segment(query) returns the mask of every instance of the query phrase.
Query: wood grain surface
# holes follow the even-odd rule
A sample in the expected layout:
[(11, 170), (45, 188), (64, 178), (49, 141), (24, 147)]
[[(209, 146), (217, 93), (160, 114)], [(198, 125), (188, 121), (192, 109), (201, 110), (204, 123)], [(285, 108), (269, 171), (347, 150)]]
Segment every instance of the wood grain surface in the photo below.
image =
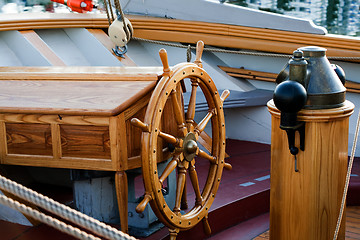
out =
[[(348, 149), (348, 119), (354, 107), (353, 103), (347, 102), (343, 108), (320, 110), (302, 110), (300, 114), (302, 120), (306, 121), (305, 126), (305, 149), (297, 154), (299, 172), (295, 172), (294, 156), (290, 154), (286, 132), (279, 128), (280, 122), (279, 116), (269, 101), (268, 105), (271, 110), (272, 116), (271, 175), (270, 204), (270, 238), (279, 240), (292, 239), (300, 239), (319, 240), (332, 239), (339, 213), (347, 169)], [(345, 230), (344, 225), (340, 230), (339, 239), (344, 239)], [(299, 135), (296, 135), (295, 145), (299, 147)], [(349, 112), (343, 110), (347, 108)]]
[(157, 81), (162, 73), (162, 67), (114, 67), (92, 66), (67, 66), (35, 67), (29, 67), (23, 66), (21, 67), (0, 67), (0, 80), (49, 80), (47, 81), (55, 80), (100, 81)]
[[(346, 221), (345, 225), (346, 225), (345, 239), (348, 240), (356, 240), (360, 238), (360, 207), (358, 206), (351, 206), (346, 208)], [(270, 235), (269, 231), (267, 231), (252, 239), (255, 240), (261, 240), (270, 239)]]
[(4, 80), (0, 82), (0, 112), (5, 113), (31, 113), (62, 114), (85, 115), (101, 115), (106, 116), (115, 115), (123, 111), (141, 97), (150, 91), (155, 85), (156, 81), (118, 81), (114, 82), (92, 81), (24, 81), (18, 80), (17, 81)]
[[(300, 47), (312, 45), (323, 47), (328, 49), (327, 55), (337, 57), (360, 57), (360, 41), (358, 38), (327, 34), (328, 35), (312, 34), (241, 26), (191, 21), (187, 21), (175, 19), (170, 19), (133, 15), (127, 15), (134, 28), (134, 36), (140, 38), (164, 41), (190, 43), (195, 43), (199, 40), (203, 40), (206, 44), (211, 46), (235, 48), (269, 52), (270, 48), (272, 52), (279, 53), (292, 54), (293, 51)], [(106, 14), (79, 14), (69, 13), (65, 14), (37, 13), (32, 14), (3, 14), (0, 17), (0, 31), (19, 30), (45, 29), (54, 28), (74, 28), (78, 27), (99, 29), (104, 28), (108, 28), (108, 22)], [(350, 61), (359, 62), (359, 60), (344, 59), (344, 61)]]

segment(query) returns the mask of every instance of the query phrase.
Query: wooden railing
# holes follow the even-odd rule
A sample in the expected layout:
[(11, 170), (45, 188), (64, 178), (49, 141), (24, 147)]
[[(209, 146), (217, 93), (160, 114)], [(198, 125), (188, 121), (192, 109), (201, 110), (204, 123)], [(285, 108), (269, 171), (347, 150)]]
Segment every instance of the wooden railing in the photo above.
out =
[[(258, 51), (290, 54), (299, 47), (314, 45), (328, 49), (327, 56), (334, 57), (360, 57), (360, 38), (332, 35), (323, 35), (267, 29), (223, 24), (160, 18), (129, 15), (128, 17), (134, 28), (134, 36), (140, 38), (164, 41), (188, 43), (195, 43), (199, 40), (204, 41), (207, 45), (230, 48), (243, 49)], [(105, 14), (53, 14), (49, 13), (39, 14), (32, 14), (0, 15), (0, 31), (15, 30), (48, 29), (46, 28), (72, 28), (79, 27), (100, 29), (99, 28), (108, 28), (108, 22)], [(360, 62), (360, 59), (348, 59), (343, 61)]]
[[(276, 82), (276, 78), (278, 74), (274, 73), (264, 72), (260, 71), (256, 71), (243, 68), (236, 68), (221, 66), (219, 66), (219, 68), (226, 72), (229, 76), (238, 77), (247, 79), (252, 80), (264, 81), (271, 82)], [(355, 82), (346, 80), (345, 86), (348, 92), (359, 93), (360, 93), (360, 83)]]

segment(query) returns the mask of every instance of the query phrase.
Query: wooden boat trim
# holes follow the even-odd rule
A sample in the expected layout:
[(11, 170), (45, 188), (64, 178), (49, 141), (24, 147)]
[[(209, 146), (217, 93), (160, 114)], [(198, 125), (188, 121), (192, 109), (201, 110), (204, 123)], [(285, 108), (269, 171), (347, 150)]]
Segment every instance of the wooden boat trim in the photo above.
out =
[(114, 171), (113, 164), (111, 159), (100, 159), (86, 158), (80, 157), (82, 158), (70, 157), (62, 157), (59, 159), (57, 159), (52, 156), (31, 155), (19, 154), (9, 154), (4, 158), (2, 158), (1, 164), (6, 164), (27, 166), (50, 167), (59, 168), (78, 169), (95, 170)]
[(126, 67), (80, 66), (61, 66), (39, 67), (30, 67), (22, 66), (20, 67), (0, 67), (0, 80), (43, 80), (52, 81), (65, 80), (74, 81), (72, 80), (81, 81), (157, 81), (162, 73), (162, 67)]
[[(251, 80), (266, 81), (275, 83), (278, 74), (274, 73), (265, 72), (261, 71), (257, 71), (243, 68), (236, 68), (224, 66), (217, 66), (224, 71), (230, 76), (243, 78)], [(352, 81), (346, 80), (345, 86), (347, 90), (347, 92), (360, 93), (360, 83), (357, 83)]]
[(135, 36), (141, 38), (165, 41), (190, 42), (194, 43), (200, 39), (204, 41), (207, 45), (244, 49), (248, 49), (258, 51), (271, 51), (276, 53), (291, 54), (297, 48), (310, 45), (320, 46), (328, 49), (327, 55), (335, 57), (360, 57), (360, 38), (334, 35), (320, 35), (304, 33), (258, 28), (212, 23), (156, 18), (136, 16), (129, 16), (134, 28)]
[(66, 65), (52, 50), (37, 34), (34, 30), (24, 30), (26, 31), (21, 31), (21, 33), (44, 57), (53, 65), (64, 66)]
[[(310, 45), (314, 45), (328, 49), (327, 56), (332, 57), (360, 57), (360, 38), (327, 34), (328, 35), (322, 35), (258, 28), (222, 24), (159, 18), (129, 15), (129, 18), (133, 25), (135, 37), (154, 40), (174, 42), (195, 43), (201, 39), (208, 45), (220, 47), (226, 47), (268, 52), (270, 48), (274, 53), (291, 54), (297, 48)], [(4, 16), (0, 16), (0, 31), (37, 29), (56, 28), (72, 28), (76, 27), (93, 28), (108, 28), (108, 22), (105, 14), (55, 14), (46, 13), (42, 14), (9, 14)], [(345, 61), (359, 62), (360, 60), (356, 60), (346, 59)]]
[(10, 114), (0, 114), (0, 121), (4, 121), (10, 123), (25, 123), (48, 124), (61, 124), (82, 125), (109, 126), (109, 117), (89, 116), (66, 116), (52, 115), (30, 114), (14, 114), (8, 113)]
[(55, 14), (49, 13), (25, 13), (23, 14), (1, 14), (0, 17), (1, 26), (0, 31), (20, 30), (44, 29), (51, 28), (72, 28), (76, 27), (95, 28), (108, 28), (109, 24), (106, 18), (106, 14), (87, 14), (65, 13), (59, 13)]
[[(346, 100), (343, 106), (337, 108), (327, 109), (318, 109), (316, 110), (304, 109), (298, 112), (298, 118), (296, 118), (300, 121), (323, 122), (331, 121), (337, 119), (341, 119), (349, 117), (354, 111), (354, 104), (349, 101)], [(280, 112), (275, 106), (273, 100), (270, 100), (267, 104), (269, 112), (274, 116), (279, 119), (281, 114)]]

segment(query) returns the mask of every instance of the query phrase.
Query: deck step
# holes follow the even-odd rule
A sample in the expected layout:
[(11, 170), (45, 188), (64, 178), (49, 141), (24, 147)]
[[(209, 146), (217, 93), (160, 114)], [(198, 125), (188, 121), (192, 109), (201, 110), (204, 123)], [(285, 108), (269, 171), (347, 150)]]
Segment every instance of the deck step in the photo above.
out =
[(240, 224), (234, 226), (224, 230), (221, 232), (208, 238), (208, 240), (220, 240), (224, 239), (229, 240), (249, 240), (254, 238), (265, 232), (269, 229), (269, 213), (265, 213), (256, 217), (240, 223)]

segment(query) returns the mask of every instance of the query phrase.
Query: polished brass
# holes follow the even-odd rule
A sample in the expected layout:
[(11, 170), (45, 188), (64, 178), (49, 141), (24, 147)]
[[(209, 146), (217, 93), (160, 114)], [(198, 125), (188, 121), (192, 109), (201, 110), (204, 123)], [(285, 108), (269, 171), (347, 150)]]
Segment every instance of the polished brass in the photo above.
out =
[[(345, 101), (345, 95), (346, 89), (332, 66), (326, 57), (326, 49), (324, 48), (313, 46), (309, 46), (300, 48), (294, 52), (294, 56), (279, 74), (276, 80), (277, 84), (287, 80), (292, 80), (301, 83), (306, 89), (308, 97), (304, 108), (309, 109), (319, 109), (336, 108), (342, 106)], [(303, 57), (301, 56), (300, 52), (303, 52)]]
[(189, 132), (185, 137), (183, 141), (183, 152), (185, 160), (189, 161), (190, 162), (193, 160), (196, 155), (196, 154), (198, 147), (196, 140), (195, 134), (191, 132)]

